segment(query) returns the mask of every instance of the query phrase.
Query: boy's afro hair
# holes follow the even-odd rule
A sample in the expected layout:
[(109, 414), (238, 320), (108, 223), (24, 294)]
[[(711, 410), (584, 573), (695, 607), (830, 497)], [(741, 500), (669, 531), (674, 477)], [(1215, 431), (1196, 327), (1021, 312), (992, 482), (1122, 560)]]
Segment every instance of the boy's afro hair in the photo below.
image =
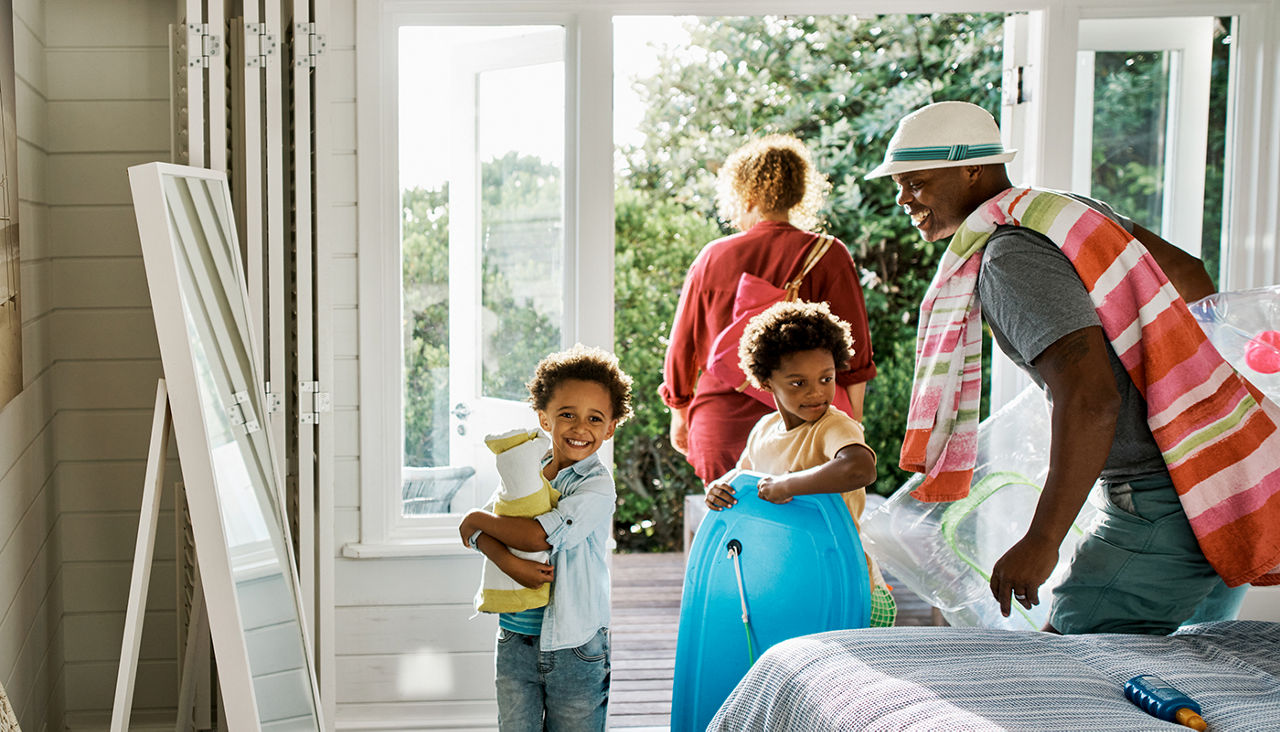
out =
[(536, 410), (546, 410), (556, 386), (567, 380), (589, 381), (599, 383), (609, 391), (611, 399), (612, 416), (620, 424), (632, 415), (631, 402), (631, 377), (623, 372), (615, 355), (601, 349), (577, 344), (572, 348), (546, 356), (538, 363), (533, 377), (526, 385), (530, 394), (529, 401)]
[(849, 324), (833, 315), (825, 302), (793, 302), (783, 301), (773, 305), (750, 320), (739, 342), (740, 366), (752, 385), (760, 389), (776, 369), (781, 368), (781, 359), (793, 353), (823, 348), (831, 352), (837, 370), (844, 370), (853, 354)]

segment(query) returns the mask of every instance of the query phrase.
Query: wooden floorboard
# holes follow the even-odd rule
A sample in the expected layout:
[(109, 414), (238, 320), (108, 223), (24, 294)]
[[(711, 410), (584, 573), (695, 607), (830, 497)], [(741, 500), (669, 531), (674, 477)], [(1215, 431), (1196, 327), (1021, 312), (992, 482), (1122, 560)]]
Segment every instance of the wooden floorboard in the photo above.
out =
[[(652, 730), (669, 730), (676, 643), (685, 561), (684, 553), (617, 554), (612, 557), (612, 671), (609, 716), (609, 729)], [(898, 606), (897, 625), (914, 626), (945, 624), (932, 606), (888, 577)]]

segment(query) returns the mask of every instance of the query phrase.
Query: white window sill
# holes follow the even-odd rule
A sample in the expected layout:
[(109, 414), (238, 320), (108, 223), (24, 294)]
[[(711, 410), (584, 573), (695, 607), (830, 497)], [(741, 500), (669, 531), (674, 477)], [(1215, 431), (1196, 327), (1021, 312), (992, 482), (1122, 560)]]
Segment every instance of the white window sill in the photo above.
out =
[(387, 543), (368, 543), (354, 542), (346, 544), (342, 547), (342, 556), (355, 559), (405, 557), (429, 557), (477, 555), (477, 552), (463, 546), (459, 538), (449, 538), (425, 539), (409, 542)]

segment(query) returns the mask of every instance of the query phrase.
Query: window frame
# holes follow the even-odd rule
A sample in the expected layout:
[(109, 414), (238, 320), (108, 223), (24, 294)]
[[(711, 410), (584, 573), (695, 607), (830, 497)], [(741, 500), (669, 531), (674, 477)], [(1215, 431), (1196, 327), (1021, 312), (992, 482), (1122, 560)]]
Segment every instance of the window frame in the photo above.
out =
[[(566, 270), (565, 340), (612, 348), (613, 338), (612, 304), (614, 227), (613, 200), (612, 23), (615, 16), (640, 15), (886, 14), (960, 12), (950, 0), (919, 0), (905, 4), (879, 0), (816, 1), (630, 0), (363, 0), (356, 4), (357, 33), (358, 211), (360, 410), (360, 541), (342, 547), (345, 557), (464, 554), (453, 514), (407, 520), (400, 516), (402, 436), (399, 250), (378, 244), (399, 239), (398, 141), (397, 95), (398, 29), (404, 25), (561, 25), (565, 28), (566, 110), (565, 183)], [(963, 11), (1026, 13), (1024, 47), (1017, 52), (1033, 94), (1027, 104), (1002, 109), (1007, 144), (1022, 151), (1009, 168), (1013, 180), (1057, 189), (1071, 186), (1071, 147), (1060, 142), (1073, 139), (1074, 93), (1040, 94), (1035, 91), (1052, 88), (1074, 90), (1078, 23), (1080, 19), (1204, 15), (1238, 17), (1233, 48), (1237, 71), (1229, 98), (1236, 124), (1228, 133), (1227, 225), (1232, 241), (1223, 243), (1223, 288), (1242, 289), (1280, 281), (1280, 214), (1272, 203), (1280, 197), (1280, 185), (1266, 159), (1244, 152), (1280, 148), (1279, 74), (1263, 62), (1280, 52), (1280, 10), (1267, 0), (978, 0)], [(997, 368), (992, 407), (1017, 393), (1010, 390), (1018, 375)]]

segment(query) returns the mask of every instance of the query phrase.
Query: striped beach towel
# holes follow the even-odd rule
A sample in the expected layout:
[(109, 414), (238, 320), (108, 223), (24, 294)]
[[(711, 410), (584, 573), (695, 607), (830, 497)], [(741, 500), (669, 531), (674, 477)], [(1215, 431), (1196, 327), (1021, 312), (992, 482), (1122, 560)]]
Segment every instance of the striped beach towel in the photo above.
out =
[(1084, 282), (1108, 339), (1148, 403), (1148, 421), (1204, 554), (1228, 585), (1280, 583), (1280, 409), (1237, 373), (1214, 348), (1147, 250), (1112, 220), (1088, 206), (1061, 194), (1014, 187), (985, 202), (968, 217), (953, 237), (922, 303), (917, 343), (917, 364), (900, 466), (927, 476), (912, 495), (923, 501), (951, 501), (967, 495), (975, 464), (981, 373), (981, 314), (976, 292), (981, 250), (998, 225), (1015, 225), (1041, 232), (1063, 250)]

